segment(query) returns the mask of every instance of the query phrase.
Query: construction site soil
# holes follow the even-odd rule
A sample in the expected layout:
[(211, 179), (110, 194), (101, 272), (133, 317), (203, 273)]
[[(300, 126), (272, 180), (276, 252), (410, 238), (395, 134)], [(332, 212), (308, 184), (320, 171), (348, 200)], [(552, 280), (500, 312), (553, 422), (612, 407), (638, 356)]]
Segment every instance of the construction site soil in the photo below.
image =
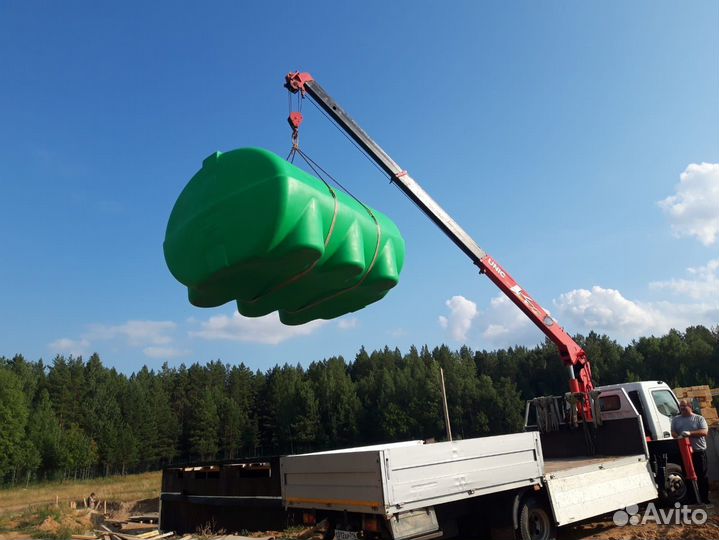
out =
[[(614, 523), (612, 514), (561, 529), (557, 540), (583, 540), (587, 539), (608, 540), (719, 540), (719, 517), (714, 507), (707, 507), (707, 521), (702, 524), (682, 524), (661, 525), (654, 523), (618, 526)], [(79, 510), (72, 512), (64, 513), (59, 521), (50, 515), (31, 533), (15, 530), (6, 530), (0, 533), (0, 540), (26, 540), (42, 538), (57, 538), (57, 533), (62, 529), (76, 533), (91, 533), (105, 517), (85, 510)], [(123, 519), (134, 513), (141, 512), (156, 511), (159, 505), (158, 499), (108, 504), (108, 519), (114, 520)], [(264, 531), (250, 534), (262, 538), (297, 538), (297, 532)], [(204, 530), (199, 536), (205, 540), (213, 538), (211, 531)], [(230, 538), (225, 535), (218, 535), (217, 538)], [(645, 509), (641, 508), (639, 514), (643, 515)]]
[(617, 526), (613, 520), (612, 515), (606, 516), (576, 525), (563, 528), (558, 536), (558, 540), (582, 540), (586, 539), (609, 540), (672, 540), (676, 539), (689, 540), (719, 540), (719, 518), (714, 508), (707, 508), (708, 520), (703, 524), (673, 525), (661, 525), (649, 522), (644, 524)]

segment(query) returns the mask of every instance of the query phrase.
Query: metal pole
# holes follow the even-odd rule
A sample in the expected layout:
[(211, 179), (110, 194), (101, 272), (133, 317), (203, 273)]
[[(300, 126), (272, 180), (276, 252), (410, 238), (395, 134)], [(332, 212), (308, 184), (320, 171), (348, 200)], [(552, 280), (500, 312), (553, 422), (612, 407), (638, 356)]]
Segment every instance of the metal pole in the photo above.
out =
[(443, 401), (443, 405), (445, 420), (447, 436), (448, 441), (452, 442), (452, 437), (450, 421), (448, 409), (446, 393), (443, 370), (444, 369), (440, 368), (441, 384), (441, 389)]
[(568, 365), (567, 367), (568, 369), (570, 381), (576, 378), (573, 365)]

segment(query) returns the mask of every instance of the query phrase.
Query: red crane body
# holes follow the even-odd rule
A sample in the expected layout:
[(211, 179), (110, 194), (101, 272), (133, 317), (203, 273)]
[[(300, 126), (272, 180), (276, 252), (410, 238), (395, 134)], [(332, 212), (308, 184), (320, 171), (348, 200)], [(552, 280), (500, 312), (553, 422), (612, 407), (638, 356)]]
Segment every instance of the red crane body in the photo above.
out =
[[(585, 421), (592, 421), (590, 392), (594, 389), (590, 364), (585, 352), (536, 300), (530, 296), (495, 259), (486, 253), (406, 172), (397, 165), (327, 93), (308, 73), (293, 72), (286, 76), (285, 86), (291, 92), (310, 96), (390, 177), (393, 182), (463, 251), (468, 255), (485, 275), (558, 347), (561, 360), (568, 368), (570, 375), (569, 387), (571, 393), (585, 396), (578, 406)], [(298, 113), (292, 113), (289, 120), (295, 134), (303, 118)]]

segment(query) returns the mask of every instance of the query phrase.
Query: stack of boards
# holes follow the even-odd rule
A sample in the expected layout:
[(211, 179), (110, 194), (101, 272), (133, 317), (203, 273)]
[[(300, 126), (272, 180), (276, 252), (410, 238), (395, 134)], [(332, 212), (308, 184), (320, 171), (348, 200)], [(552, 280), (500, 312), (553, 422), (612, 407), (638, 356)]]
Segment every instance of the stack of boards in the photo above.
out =
[(715, 407), (713, 407), (713, 395), (712, 390), (708, 385), (690, 386), (689, 387), (675, 388), (674, 392), (678, 399), (686, 399), (691, 402), (695, 413), (702, 415), (706, 419), (708, 426), (719, 425), (719, 416)]
[(235, 300), (240, 314), (256, 318), (278, 310), (282, 323), (295, 326), (316, 319), (331, 319), (362, 308), (383, 298), (398, 282), (404, 259), (405, 245), (397, 227), (388, 217), (367, 207), (343, 192), (334, 190), (325, 183), (269, 151), (256, 148), (244, 148), (209, 156), (181, 193), (170, 215), (164, 243), (164, 254), (168, 267), (176, 279), (187, 287), (190, 302), (197, 307), (216, 307)]

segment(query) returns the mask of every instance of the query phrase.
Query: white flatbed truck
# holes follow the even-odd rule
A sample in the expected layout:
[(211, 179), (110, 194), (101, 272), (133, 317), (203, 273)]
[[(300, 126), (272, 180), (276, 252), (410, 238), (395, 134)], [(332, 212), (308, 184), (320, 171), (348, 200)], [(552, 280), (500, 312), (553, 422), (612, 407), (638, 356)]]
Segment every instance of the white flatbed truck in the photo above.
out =
[(598, 448), (606, 455), (585, 456), (582, 427), (545, 434), (536, 431), (428, 444), (415, 441), (282, 457), (280, 461), (283, 503), (287, 508), (307, 511), (309, 522), (328, 519), (335, 531), (335, 538), (390, 538), (396, 540), (466, 537), (475, 535), (546, 540), (553, 538), (558, 527), (655, 499), (658, 494), (640, 416), (624, 391), (618, 391), (622, 409), (599, 427), (607, 436), (622, 435), (611, 447)]
[[(557, 527), (657, 498), (681, 500), (687, 495), (685, 476), (691, 478), (694, 473), (687, 444), (677, 445), (668, 428), (671, 415), (678, 412), (677, 400), (667, 385), (659, 381), (595, 387), (586, 352), (535, 299), (530, 296), (495, 259), (479, 246), (327, 93), (308, 73), (292, 72), (285, 79), (285, 87), (292, 93), (311, 97), (334, 122), (447, 237), (558, 347), (560, 358), (569, 371), (569, 393), (559, 398), (534, 399), (537, 431), (432, 444), (407, 443), (283, 457), (281, 461), (283, 504), (289, 509), (307, 510), (308, 519), (326, 516), (337, 538), (372, 537), (398, 540), (461, 537), (471, 536), (468, 526), (479, 523), (504, 524), (513, 536), (516, 532), (523, 540), (550, 540)], [(288, 119), (293, 129), (293, 152), (305, 157), (297, 143), (302, 114), (295, 110)]]

